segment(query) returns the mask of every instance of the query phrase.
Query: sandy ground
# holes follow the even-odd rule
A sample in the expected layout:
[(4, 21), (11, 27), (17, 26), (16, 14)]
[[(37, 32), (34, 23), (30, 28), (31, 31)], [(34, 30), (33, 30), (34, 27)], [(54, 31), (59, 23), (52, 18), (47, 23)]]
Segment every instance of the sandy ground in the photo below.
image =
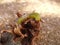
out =
[[(32, 4), (29, 4), (28, 5), (23, 3), (7, 3), (7, 4), (0, 4), (0, 22), (1, 24), (0, 24), (0, 29), (2, 29), (5, 28), (5, 25), (10, 23), (9, 22), (13, 22), (17, 17), (15, 16), (17, 11), (21, 11), (21, 13), (28, 13), (28, 12), (32, 12), (34, 10), (37, 12), (41, 14), (41, 18), (43, 20), (43, 23), (41, 22), (41, 30), (40, 30), (40, 35), (38, 40), (36, 40), (36, 45), (60, 45), (60, 2), (59, 1), (56, 1), (54, 2), (54, 0), (52, 0), (54, 2), (52, 5), (51, 3), (45, 3), (45, 5), (43, 5), (43, 3), (41, 3), (41, 7), (39, 7), (40, 3), (36, 3), (34, 4), (32, 3)], [(47, 7), (47, 4), (49, 4), (51, 6)], [(33, 5), (38, 4), (38, 6), (37, 5), (36, 6), (33, 6)], [(32, 7), (33, 6), (34, 9), (31, 9)], [(28, 7), (28, 6), (31, 6), (31, 8)], [(49, 10), (49, 9), (53, 9), (53, 10)], [(1, 26), (1, 25), (3, 25), (4, 27)], [(46, 8), (43, 7), (46, 6)], [(13, 45), (13, 44), (10, 44), (10, 45)], [(11, 19), (10, 21), (9, 19)], [(2, 24), (4, 22), (4, 24)], [(28, 10), (28, 9), (30, 9)], [(42, 9), (40, 10), (40, 9)], [(10, 18), (8, 19), (8, 18)], [(15, 18), (13, 19), (13, 18)], [(33, 4), (33, 5), (32, 4)], [(51, 5), (50, 4), (51, 4)], [(43, 5), (43, 6), (42, 6)], [(55, 5), (56, 5), (56, 6)], [(38, 8), (39, 7), (39, 8)], [(37, 8), (37, 9), (36, 8)], [(48, 8), (48, 9), (47, 9)], [(20, 9), (20, 10), (19, 9)], [(5, 20), (5, 21), (4, 21)], [(19, 44), (18, 45), (19, 45)]]

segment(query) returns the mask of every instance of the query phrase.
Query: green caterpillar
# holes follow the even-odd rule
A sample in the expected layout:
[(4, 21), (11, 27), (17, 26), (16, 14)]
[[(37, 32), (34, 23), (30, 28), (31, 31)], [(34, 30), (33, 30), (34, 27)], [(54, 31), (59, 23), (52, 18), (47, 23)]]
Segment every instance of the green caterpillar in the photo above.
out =
[[(39, 13), (34, 12), (30, 14), (29, 15), (27, 18), (32, 18), (36, 20), (36, 21), (40, 21), (41, 18), (40, 17)], [(22, 22), (26, 19), (21, 17), (20, 17), (17, 22), (18, 24), (22, 24), (20, 23)]]

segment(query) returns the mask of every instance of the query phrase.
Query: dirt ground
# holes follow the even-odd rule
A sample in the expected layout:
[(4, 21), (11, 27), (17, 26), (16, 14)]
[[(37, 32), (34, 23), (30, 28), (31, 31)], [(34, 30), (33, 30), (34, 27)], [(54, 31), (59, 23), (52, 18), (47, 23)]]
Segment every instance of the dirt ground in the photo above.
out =
[[(60, 13), (59, 15), (55, 14), (57, 15), (53, 14), (48, 14), (50, 15), (44, 14), (46, 15), (42, 14), (41, 17), (42, 21), (43, 19), (43, 24), (41, 21), (41, 28), (40, 32), (39, 39), (38, 38), (35, 42), (37, 43), (34, 45), (60, 45)], [(19, 11), (19, 9), (22, 11), (21, 9), (24, 8), (24, 4), (14, 3), (10, 3), (6, 4), (0, 4), (0, 24), (1, 22), (0, 26), (0, 30), (4, 28), (6, 28), (6, 26), (5, 25), (10, 23), (8, 22), (12, 22), (18, 17), (14, 16), (17, 14), (15, 13)], [(15, 45), (16, 45), (20, 45), (20, 42), (16, 42)], [(9, 45), (13, 45), (14, 45), (12, 42), (8, 42), (10, 43)], [(3, 25), (4, 27), (1, 26), (2, 23), (5, 23)], [(7, 45), (9, 44), (7, 43), (4, 45)], [(21, 11), (21, 13), (22, 13), (22, 12)], [(43, 16), (42, 17), (42, 15), (43, 15)], [(10, 19), (10, 20), (9, 21), (9, 19)], [(4, 22), (4, 20), (5, 20), (5, 21)], [(0, 45), (1, 45), (1, 44), (0, 43)]]

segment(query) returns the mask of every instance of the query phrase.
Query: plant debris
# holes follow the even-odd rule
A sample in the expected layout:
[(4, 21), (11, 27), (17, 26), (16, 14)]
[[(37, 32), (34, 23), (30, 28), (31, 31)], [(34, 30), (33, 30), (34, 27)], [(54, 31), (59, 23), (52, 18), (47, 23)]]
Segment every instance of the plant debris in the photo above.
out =
[[(34, 45), (34, 40), (38, 37), (39, 34), (39, 31), (40, 31), (40, 17), (38, 13), (34, 12), (33, 13), (29, 14), (29, 16), (27, 18), (23, 18), (21, 16), (25, 16), (18, 13), (17, 12), (18, 20), (17, 20), (17, 23), (15, 24), (15, 26), (13, 26), (13, 29), (9, 31), (9, 30), (4, 30), (4, 31), (3, 30), (1, 31), (1, 43), (3, 44), (3, 43), (6, 43), (8, 41), (9, 38), (9, 33), (10, 33), (14, 35), (13, 41), (16, 41), (16, 39), (18, 39), (18, 37), (21, 38), (21, 43), (22, 45)], [(2, 31), (3, 31), (3, 32)]]

